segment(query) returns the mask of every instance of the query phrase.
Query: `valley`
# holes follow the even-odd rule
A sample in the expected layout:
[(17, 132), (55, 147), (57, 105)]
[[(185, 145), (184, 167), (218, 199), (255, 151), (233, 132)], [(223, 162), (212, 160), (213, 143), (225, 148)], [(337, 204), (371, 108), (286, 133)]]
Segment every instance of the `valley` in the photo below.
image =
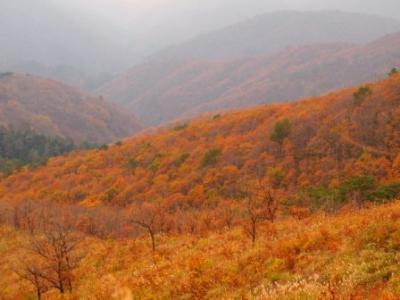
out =
[(395, 1), (364, 0), (361, 5), (355, 1), (266, 1), (252, 0), (122, 1), (100, 0), (93, 1), (17, 0), (0, 4), (0, 38), (4, 47), (0, 51), (0, 300), (124, 300), (141, 299), (348, 300), (394, 300), (400, 298), (400, 25)]

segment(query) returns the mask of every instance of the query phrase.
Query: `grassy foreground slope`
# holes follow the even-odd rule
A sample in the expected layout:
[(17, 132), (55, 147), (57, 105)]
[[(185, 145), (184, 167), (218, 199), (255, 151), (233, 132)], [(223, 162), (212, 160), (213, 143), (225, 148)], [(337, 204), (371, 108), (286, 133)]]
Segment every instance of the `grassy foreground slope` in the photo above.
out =
[[(161, 245), (153, 254), (147, 239), (125, 240), (100, 240), (87, 237), (79, 248), (85, 255), (74, 275), (74, 293), (61, 296), (55, 291), (46, 293), (42, 299), (232, 299), (399, 299), (400, 295), (400, 201), (383, 206), (355, 211), (348, 209), (334, 216), (315, 215), (303, 220), (289, 219), (262, 227), (260, 238), (254, 246), (244, 237), (240, 228), (196, 236), (190, 235), (160, 236)], [(29, 239), (27, 235), (7, 227), (0, 227), (0, 281), (1, 299), (34, 299), (34, 289), (25, 281), (20, 279), (13, 271), (23, 247)]]
[(132, 138), (107, 149), (86, 152), (52, 159), (47, 165), (34, 171), (25, 170), (0, 181), (0, 199), (15, 202), (23, 200), (46, 200), (94, 206), (105, 204), (126, 206), (136, 202), (146, 201), (167, 203), (173, 207), (187, 207), (196, 208), (213, 205), (221, 199), (236, 199), (240, 193), (239, 181), (257, 177), (272, 179), (275, 188), (282, 194), (294, 193), (303, 188), (318, 186), (335, 189), (346, 179), (356, 176), (372, 176), (381, 184), (388, 184), (400, 180), (400, 76), (395, 74), (386, 80), (363, 87), (348, 89), (320, 97), (287, 104), (259, 106), (251, 109), (206, 116), (189, 122), (180, 123)]

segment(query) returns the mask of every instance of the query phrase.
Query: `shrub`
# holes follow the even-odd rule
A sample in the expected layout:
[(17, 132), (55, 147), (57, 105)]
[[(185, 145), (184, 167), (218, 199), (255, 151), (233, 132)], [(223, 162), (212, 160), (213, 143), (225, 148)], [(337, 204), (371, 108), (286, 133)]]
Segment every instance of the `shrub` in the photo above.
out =
[(305, 189), (284, 200), (282, 204), (287, 210), (289, 212), (296, 207), (308, 208), (314, 210), (334, 211), (340, 208), (342, 205), (351, 200), (356, 200), (358, 203), (368, 201), (383, 202), (386, 200), (393, 200), (400, 196), (400, 182), (392, 183), (388, 185), (378, 186), (374, 177), (368, 176), (361, 176), (357, 177), (353, 177), (344, 182), (337, 188), (328, 188), (321, 186), (316, 186)]
[(284, 171), (279, 167), (272, 167), (268, 169), (267, 174), (270, 180), (274, 187), (275, 188), (276, 188), (280, 187), (285, 175)]
[(157, 153), (154, 157), (150, 164), (149, 169), (154, 172), (158, 171), (159, 168), (161, 164), (161, 159), (166, 155), (162, 153)]
[(105, 151), (109, 149), (109, 146), (106, 144), (102, 144), (104, 145), (99, 146), (99, 150)]
[(179, 124), (174, 127), (173, 130), (175, 131), (179, 131), (183, 130), (187, 128), (189, 124), (187, 123), (182, 123), (184, 124)]
[(13, 171), (19, 168), (22, 164), (21, 162), (17, 160), (3, 159), (0, 158), (0, 172), (4, 174), (3, 175), (7, 176), (11, 175)]
[(101, 197), (101, 200), (107, 203), (111, 203), (115, 198), (118, 194), (118, 190), (116, 188), (112, 187), (105, 192), (104, 193)]
[(183, 164), (190, 156), (190, 154), (188, 153), (183, 153), (178, 159), (176, 162), (176, 165), (179, 166)]
[(303, 190), (299, 192), (285, 200), (283, 204), (289, 212), (289, 214), (294, 207), (308, 208), (312, 210), (316, 210), (333, 211), (340, 207), (344, 200), (342, 199), (338, 189), (332, 189), (321, 186), (315, 186)]
[(281, 121), (277, 122), (274, 127), (271, 133), (270, 137), (271, 141), (275, 142), (281, 145), (286, 137), (288, 137), (291, 131), (291, 125), (290, 120), (286, 118)]
[(360, 105), (365, 99), (373, 94), (373, 93), (370, 87), (368, 86), (362, 86), (353, 94), (354, 102), (355, 105)]
[(352, 198), (358, 202), (363, 201), (369, 200), (371, 192), (375, 189), (376, 185), (375, 178), (371, 176), (359, 176), (357, 177), (353, 177), (348, 180), (344, 182), (340, 185), (339, 189), (342, 199), (348, 200), (346, 199)]
[(221, 152), (219, 149), (215, 148), (206, 152), (204, 156), (202, 166), (204, 167), (215, 164), (217, 161), (218, 156), (222, 153)]
[(394, 199), (399, 196), (400, 196), (400, 183), (391, 183), (393, 184), (378, 187), (375, 192), (374, 192), (370, 195), (371, 200), (378, 201), (390, 200)]
[(139, 165), (136, 159), (134, 158), (130, 158), (127, 163), (127, 167), (132, 170), (135, 170), (138, 166)]
[(339, 190), (335, 189), (326, 188), (322, 186), (317, 187), (313, 187), (307, 190), (310, 202), (311, 208), (316, 209), (322, 209), (326, 211), (331, 211), (336, 209), (340, 207), (344, 200), (340, 195)]
[(389, 77), (391, 77), (399, 73), (397, 68), (392, 68), (390, 72), (388, 74)]

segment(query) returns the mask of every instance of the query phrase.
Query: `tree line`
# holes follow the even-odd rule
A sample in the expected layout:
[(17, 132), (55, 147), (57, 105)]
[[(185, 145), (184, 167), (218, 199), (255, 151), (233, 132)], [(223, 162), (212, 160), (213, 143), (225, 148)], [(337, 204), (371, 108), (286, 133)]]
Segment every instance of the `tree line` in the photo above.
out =
[(77, 149), (88, 149), (96, 146), (87, 142), (80, 145), (76, 145), (71, 139), (59, 137), (52, 137), (40, 134), (29, 128), (18, 129), (10, 127), (0, 126), (0, 172), (7, 176), (9, 175), (15, 170), (25, 166), (32, 168), (45, 164), (50, 157), (62, 155)]

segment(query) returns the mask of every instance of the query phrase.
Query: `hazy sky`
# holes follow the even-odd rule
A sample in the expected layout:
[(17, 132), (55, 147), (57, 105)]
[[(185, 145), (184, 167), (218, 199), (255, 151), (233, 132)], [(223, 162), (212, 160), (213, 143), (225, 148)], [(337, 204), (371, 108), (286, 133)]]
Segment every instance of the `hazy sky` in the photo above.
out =
[(247, 19), (259, 14), (272, 11), (292, 9), (297, 10), (316, 10), (333, 9), (381, 15), (400, 18), (400, 0), (67, 0), (51, 0), (65, 10), (77, 14), (81, 13), (94, 19), (105, 21), (123, 31), (135, 36), (136, 40), (140, 41), (140, 36), (152, 45), (164, 44), (163, 36), (168, 35), (169, 42), (179, 41), (202, 32), (208, 31)]
[(400, 18), (400, 0), (284, 0), (284, 2), (290, 7), (294, 9), (334, 9), (343, 10), (366, 13), (384, 15), (384, 16)]
[[(51, 64), (65, 63), (91, 67), (101, 65), (106, 69), (113, 65), (117, 70), (125, 67), (126, 61), (134, 63), (169, 45), (179, 43), (196, 35), (235, 23), (266, 12), (291, 9), (300, 10), (314, 10), (333, 9), (382, 15), (400, 18), (400, 0), (0, 0), (0, 35), (3, 45), (0, 55), (0, 63), (25, 58)], [(99, 57), (91, 56), (94, 48)]]
[(237, 17), (248, 17), (255, 14), (275, 10), (292, 9), (307, 10), (316, 9), (320, 10), (325, 9), (334, 9), (358, 12), (379, 14), (394, 17), (400, 17), (400, 0), (71, 0), (67, 1), (63, 0), (51, 0), (64, 5), (72, 5), (76, 8), (90, 10), (94, 13), (112, 19), (119, 18), (121, 23), (126, 22), (126, 17), (132, 18), (136, 18), (141, 21), (146, 20), (150, 15), (150, 19), (157, 18), (167, 17), (174, 13), (187, 14), (200, 14), (205, 11), (219, 10), (228, 16), (222, 19), (225, 19), (233, 14)]

